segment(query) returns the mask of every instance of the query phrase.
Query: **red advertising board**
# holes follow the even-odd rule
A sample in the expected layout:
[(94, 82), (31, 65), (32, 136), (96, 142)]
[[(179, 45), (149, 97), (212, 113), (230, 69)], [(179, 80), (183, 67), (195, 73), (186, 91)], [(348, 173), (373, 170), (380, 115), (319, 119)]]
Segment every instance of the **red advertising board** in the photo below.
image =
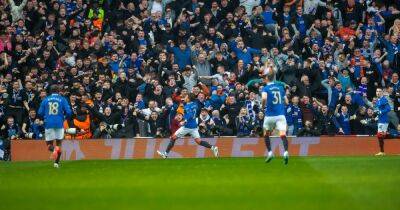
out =
[[(79, 160), (102, 159), (146, 159), (159, 158), (155, 151), (165, 149), (170, 139), (160, 139), (136, 138), (134, 139), (109, 139), (87, 140), (67, 140), (63, 141), (63, 160)], [(378, 143), (376, 137), (356, 137), (302, 137), (289, 139), (291, 156), (350, 156), (373, 155), (378, 151)], [(219, 147), (221, 157), (256, 157), (265, 156), (266, 150), (263, 138), (247, 138), (221, 137), (204, 139)], [(48, 160), (50, 155), (44, 141), (26, 140), (16, 140), (11, 142), (12, 157), (12, 161), (25, 161)], [(170, 154), (170, 158), (197, 158), (212, 157), (212, 153), (207, 149), (196, 144), (193, 139), (186, 138), (177, 141), (173, 150)], [(386, 154), (400, 154), (400, 140), (396, 139), (385, 140)], [(280, 138), (272, 138), (272, 147), (276, 155), (283, 154), (283, 149)]]

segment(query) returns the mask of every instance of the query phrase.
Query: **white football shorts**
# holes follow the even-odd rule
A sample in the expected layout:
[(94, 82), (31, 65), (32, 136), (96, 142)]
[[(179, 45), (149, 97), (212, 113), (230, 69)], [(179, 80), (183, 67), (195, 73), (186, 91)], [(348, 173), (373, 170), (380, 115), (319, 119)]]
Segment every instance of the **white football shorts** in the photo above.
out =
[(181, 127), (175, 132), (175, 136), (179, 138), (181, 138), (188, 134), (193, 138), (200, 138), (200, 134), (199, 133), (198, 128), (192, 128), (194, 129), (187, 128), (183, 126)]
[(48, 128), (50, 129), (45, 129), (45, 140), (48, 141), (59, 140), (63, 140), (64, 138), (64, 128)]
[(263, 126), (264, 130), (271, 131), (275, 129), (276, 129), (281, 132), (286, 132), (287, 128), (287, 124), (286, 119), (284, 115), (279, 115), (277, 116), (267, 116), (264, 118), (264, 122)]
[(390, 124), (386, 123), (378, 123), (378, 133), (381, 132), (387, 132), (388, 128), (388, 125)]

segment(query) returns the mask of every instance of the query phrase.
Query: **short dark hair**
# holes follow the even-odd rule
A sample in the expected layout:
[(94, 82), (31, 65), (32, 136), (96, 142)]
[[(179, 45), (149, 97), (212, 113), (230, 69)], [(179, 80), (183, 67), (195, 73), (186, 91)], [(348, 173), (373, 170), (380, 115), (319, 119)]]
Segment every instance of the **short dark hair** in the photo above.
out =
[(56, 84), (54, 84), (50, 86), (50, 93), (58, 93), (59, 91), (59, 86)]

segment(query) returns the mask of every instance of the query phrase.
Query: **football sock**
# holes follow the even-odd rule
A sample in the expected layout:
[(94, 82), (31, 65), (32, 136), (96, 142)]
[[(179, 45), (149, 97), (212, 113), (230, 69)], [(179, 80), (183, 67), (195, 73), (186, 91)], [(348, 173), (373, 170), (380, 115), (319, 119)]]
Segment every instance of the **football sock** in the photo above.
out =
[(55, 162), (56, 163), (58, 164), (60, 161), (61, 155), (61, 153), (62, 155), (61, 150), (58, 154), (56, 159)]
[(271, 151), (271, 144), (269, 136), (265, 136), (264, 141), (265, 141), (265, 145), (266, 145), (268, 151)]
[(200, 141), (199, 145), (200, 145), (207, 148), (211, 148), (212, 147), (208, 142), (204, 141)]
[(166, 151), (167, 155), (173, 147), (175, 143), (175, 140), (170, 140), (170, 141), (167, 147)]
[(380, 150), (380, 152), (384, 152), (384, 139), (385, 138), (382, 137), (378, 138), (378, 139)]
[(284, 150), (287, 151), (288, 151), (288, 141), (286, 136), (281, 136), (282, 142), (283, 142)]

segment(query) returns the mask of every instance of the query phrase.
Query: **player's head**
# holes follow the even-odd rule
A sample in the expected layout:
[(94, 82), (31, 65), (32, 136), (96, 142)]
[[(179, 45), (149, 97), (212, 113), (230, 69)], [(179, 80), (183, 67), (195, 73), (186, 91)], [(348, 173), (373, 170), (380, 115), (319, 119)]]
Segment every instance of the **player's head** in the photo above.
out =
[(175, 119), (179, 122), (182, 121), (183, 117), (182, 113), (178, 113), (175, 115)]
[(268, 71), (264, 76), (264, 81), (267, 83), (274, 81), (275, 76), (275, 72), (272, 70)]
[(269, 59), (264, 64), (263, 69), (263, 73), (265, 81), (266, 82), (271, 82), (273, 81), (275, 77), (276, 67), (273, 60)]
[(54, 84), (50, 86), (50, 93), (53, 93), (51, 94), (55, 93), (59, 93), (59, 86), (55, 84)]
[(382, 88), (377, 88), (376, 91), (376, 96), (379, 98), (383, 96), (383, 92)]

